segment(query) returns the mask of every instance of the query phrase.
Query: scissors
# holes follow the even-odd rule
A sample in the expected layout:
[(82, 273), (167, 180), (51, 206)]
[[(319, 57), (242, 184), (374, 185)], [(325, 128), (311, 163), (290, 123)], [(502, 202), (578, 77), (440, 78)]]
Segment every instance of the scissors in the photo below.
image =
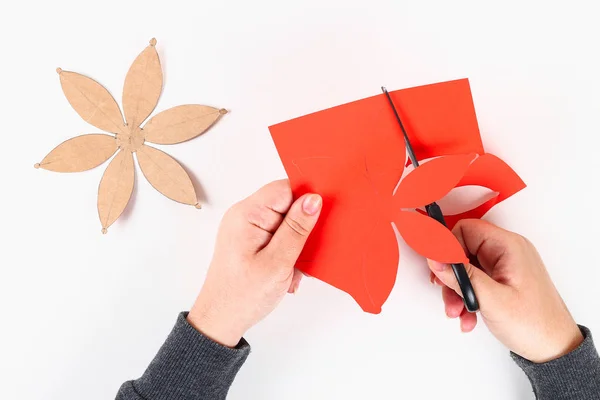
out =
[[(472, 313), (478, 311), (479, 305), (475, 292), (465, 267), (463, 263), (453, 263), (451, 266), (462, 293), (463, 301), (467, 311)], [(389, 93), (386, 88), (382, 86), (381, 88), (392, 108), (397, 121), (403, 134), (408, 155), (414, 167), (417, 168), (419, 164), (409, 140), (407, 133)], [(447, 227), (441, 208), (437, 203), (434, 202), (425, 206), (426, 211), (428, 216), (434, 219), (443, 225)]]

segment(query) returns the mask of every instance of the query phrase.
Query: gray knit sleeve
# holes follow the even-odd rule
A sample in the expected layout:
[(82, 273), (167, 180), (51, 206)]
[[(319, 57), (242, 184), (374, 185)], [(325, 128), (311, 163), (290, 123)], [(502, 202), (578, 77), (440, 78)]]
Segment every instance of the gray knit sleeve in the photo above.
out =
[(186, 320), (187, 312), (179, 315), (172, 331), (140, 379), (125, 382), (121, 387), (115, 399), (120, 400), (216, 400), (225, 399), (229, 389), (237, 373), (248, 356), (250, 351), (250, 346), (243, 338), (235, 348), (225, 347), (209, 339), (193, 328)]
[(513, 353), (510, 354), (514, 360), (525, 373), (531, 382), (536, 399), (541, 400), (600, 400), (600, 358), (594, 346), (591, 333), (586, 327), (580, 326), (584, 339), (581, 345), (570, 353), (560, 358), (544, 363), (533, 363)]

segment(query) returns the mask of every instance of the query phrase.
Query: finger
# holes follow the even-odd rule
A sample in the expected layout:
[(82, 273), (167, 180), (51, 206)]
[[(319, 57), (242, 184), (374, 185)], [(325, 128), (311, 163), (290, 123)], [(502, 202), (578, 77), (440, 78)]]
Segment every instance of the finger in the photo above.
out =
[(283, 267), (289, 267), (294, 265), (302, 250), (310, 233), (316, 224), (322, 207), (322, 200), (320, 196), (316, 194), (306, 194), (294, 202), (269, 243), (261, 252), (268, 254), (272, 258), (277, 259), (276, 265), (280, 265)]
[(475, 313), (471, 313), (469, 312), (465, 309), (460, 316), (460, 327), (462, 332), (466, 333), (470, 332), (476, 327), (477, 323), (477, 314)]
[(430, 271), (430, 283), (435, 285), (439, 285), (441, 287), (446, 286), (433, 274), (434, 273)]
[(293, 200), (291, 189), (288, 180), (279, 180), (270, 183), (264, 186), (245, 200), (243, 203), (246, 210), (246, 215), (249, 223), (263, 230), (273, 234), (281, 224), (285, 214), (289, 209)]
[(263, 204), (279, 214), (284, 214), (288, 212), (293, 202), (292, 192), (289, 181), (290, 180), (285, 179), (274, 181), (264, 186), (252, 195), (250, 198), (261, 204)]
[[(495, 305), (504, 295), (503, 291), (505, 288), (499, 283), (495, 281), (483, 271), (476, 268), (470, 264), (465, 264), (466, 270), (474, 289), (480, 304), (481, 309)], [(462, 297), (462, 293), (452, 269), (450, 265), (437, 262), (432, 260), (428, 260), (428, 264), (432, 272), (448, 287)]]
[(462, 298), (454, 291), (447, 286), (443, 286), (442, 291), (442, 297), (444, 302), (446, 315), (450, 318), (457, 318), (463, 313), (464, 309), (464, 304)]
[(288, 290), (288, 293), (292, 294), (296, 293), (298, 289), (303, 276), (303, 274), (300, 270), (296, 269), (294, 269), (294, 274), (292, 278), (292, 281)]
[(467, 253), (476, 257), (484, 271), (490, 276), (494, 268), (502, 258), (508, 255), (515, 242), (523, 238), (519, 235), (498, 227), (486, 221), (475, 219), (466, 219), (458, 222), (455, 226), (452, 231)]

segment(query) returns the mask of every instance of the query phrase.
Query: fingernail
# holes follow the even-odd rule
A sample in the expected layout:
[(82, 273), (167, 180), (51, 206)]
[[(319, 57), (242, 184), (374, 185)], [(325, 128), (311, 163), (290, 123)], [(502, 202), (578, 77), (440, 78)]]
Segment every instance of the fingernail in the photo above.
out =
[(315, 215), (320, 210), (322, 205), (322, 200), (320, 195), (314, 194), (309, 194), (304, 200), (302, 206), (304, 212), (309, 215)]
[(297, 283), (295, 283), (292, 287), (290, 291), (291, 294), (295, 295), (297, 292), (299, 288), (299, 282)]

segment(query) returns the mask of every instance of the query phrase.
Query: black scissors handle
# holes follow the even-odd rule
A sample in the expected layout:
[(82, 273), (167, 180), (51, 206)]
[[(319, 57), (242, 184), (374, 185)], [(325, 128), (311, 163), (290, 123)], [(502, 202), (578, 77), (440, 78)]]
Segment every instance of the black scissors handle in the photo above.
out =
[[(476, 295), (464, 264), (460, 263), (451, 264), (453, 271), (458, 283), (463, 296), (463, 300), (467, 311), (472, 313), (478, 311), (479, 305)], [(446, 226), (445, 220), (442, 211), (438, 204), (434, 202), (426, 206), (426, 211), (429, 216), (445, 226)]]

